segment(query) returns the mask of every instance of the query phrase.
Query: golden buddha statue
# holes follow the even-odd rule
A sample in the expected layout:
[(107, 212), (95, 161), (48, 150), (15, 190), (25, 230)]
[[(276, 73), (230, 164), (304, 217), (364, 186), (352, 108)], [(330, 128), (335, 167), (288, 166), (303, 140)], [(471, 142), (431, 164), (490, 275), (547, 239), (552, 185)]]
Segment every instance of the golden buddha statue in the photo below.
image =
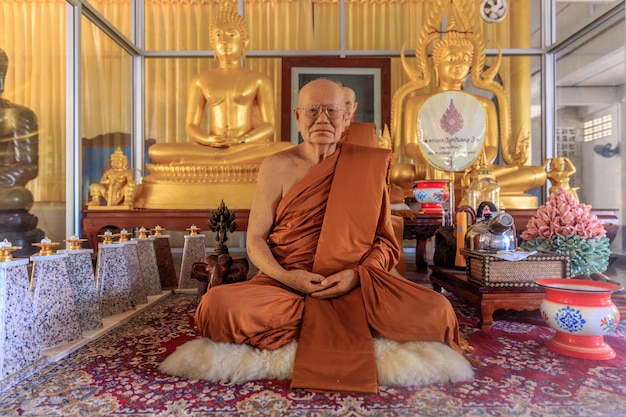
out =
[[(246, 23), (236, 11), (230, 1), (224, 1), (217, 15), (212, 18), (209, 27), (211, 43), (219, 67), (200, 73), (193, 77), (189, 86), (186, 119), (186, 132), (192, 141), (181, 143), (158, 143), (149, 148), (148, 155), (155, 164), (147, 164), (149, 174), (140, 186), (135, 199), (135, 208), (213, 208), (218, 206), (221, 200), (227, 201), (230, 208), (249, 208), (253, 192), (259, 165), (266, 156), (293, 146), (290, 142), (278, 142), (274, 140), (275, 126), (275, 112), (274, 93), (271, 81), (267, 75), (244, 67), (245, 49), (249, 41)], [(208, 112), (209, 131), (203, 130), (202, 123)]]
[[(501, 54), (496, 65), (483, 72), (485, 56), (484, 47), (471, 22), (474, 15), (471, 10), (463, 10), (461, 3), (440, 1), (421, 34), (416, 51), (416, 57), (419, 65), (416, 70), (408, 64), (402, 50), (402, 63), (411, 80), (396, 92), (393, 99), (391, 127), (393, 142), (394, 161), (391, 174), (393, 184), (403, 188), (409, 196), (416, 180), (431, 179), (454, 179), (457, 205), (461, 202), (468, 175), (464, 170), (475, 169), (475, 161), (482, 155), (501, 188), (501, 205), (505, 208), (536, 208), (538, 203), (536, 197), (524, 192), (545, 184), (546, 178), (545, 167), (524, 165), (528, 158), (529, 137), (519, 136), (511, 147), (509, 104), (503, 86), (494, 80), (500, 65)], [(482, 149), (478, 149), (471, 155), (460, 153), (467, 163), (460, 169), (454, 167), (453, 155), (448, 158), (449, 166), (436, 165), (424, 149), (434, 130), (444, 128), (444, 117), (448, 117), (448, 124), (453, 123), (448, 132), (455, 139), (454, 133), (464, 124), (472, 132), (465, 136), (482, 142)], [(433, 99), (446, 96), (449, 103), (448, 111), (455, 112), (461, 103), (467, 103), (465, 112), (457, 113), (457, 118), (432, 114), (423, 115), (422, 111), (431, 111)], [(465, 91), (465, 82), (469, 76), (475, 88), (490, 92), (497, 101), (497, 106), (491, 99), (484, 96), (471, 94)], [(430, 93), (420, 93), (431, 84), (431, 73), (428, 68), (428, 46), (434, 42), (432, 58), (435, 86)], [(447, 13), (448, 25), (442, 37), (439, 28)], [(499, 149), (505, 165), (494, 165)]]

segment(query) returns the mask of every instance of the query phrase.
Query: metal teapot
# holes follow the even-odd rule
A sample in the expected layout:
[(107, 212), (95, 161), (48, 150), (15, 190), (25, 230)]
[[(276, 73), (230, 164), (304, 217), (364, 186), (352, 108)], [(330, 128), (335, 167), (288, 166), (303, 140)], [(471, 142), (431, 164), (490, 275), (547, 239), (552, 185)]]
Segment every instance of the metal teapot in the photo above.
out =
[[(469, 250), (486, 252), (509, 251), (514, 251), (516, 248), (516, 234), (513, 217), (509, 214), (504, 212), (498, 212), (494, 204), (488, 201), (483, 201), (478, 207), (476, 214), (476, 223), (469, 227), (465, 235), (465, 249)], [(483, 213), (486, 206), (490, 211)]]

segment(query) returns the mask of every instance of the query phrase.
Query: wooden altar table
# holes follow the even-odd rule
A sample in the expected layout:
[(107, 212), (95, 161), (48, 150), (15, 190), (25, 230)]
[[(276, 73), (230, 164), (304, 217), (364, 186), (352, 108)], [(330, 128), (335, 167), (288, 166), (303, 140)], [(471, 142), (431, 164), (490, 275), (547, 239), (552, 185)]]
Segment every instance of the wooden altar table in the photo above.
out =
[(440, 293), (442, 288), (468, 301), (478, 308), (480, 316), (480, 325), (483, 330), (490, 330), (493, 323), (493, 314), (496, 310), (505, 309), (520, 311), (526, 310), (531, 311), (539, 309), (541, 302), (545, 296), (545, 292), (542, 287), (494, 287), (482, 286), (476, 283), (469, 281), (465, 270), (459, 270), (451, 268), (444, 268), (432, 265), (431, 269), (430, 280), (434, 290)]
[[(208, 223), (212, 210), (173, 210), (151, 209), (116, 210), (86, 210), (82, 211), (82, 222), (83, 230), (90, 245), (96, 252), (98, 247), (98, 235), (106, 228), (116, 229), (141, 228), (152, 229), (158, 225), (167, 231), (184, 231), (194, 224), (202, 230), (208, 230)], [(236, 231), (246, 231), (248, 226), (249, 210), (239, 209), (229, 210), (235, 214)]]
[[(427, 240), (433, 237), (442, 224), (442, 218), (441, 214), (418, 214), (415, 219), (404, 219), (404, 239), (411, 240), (416, 239), (416, 267), (419, 272), (425, 272), (428, 267), (428, 264), (425, 259), (425, 249)], [(607, 232), (607, 236), (611, 242), (616, 236), (619, 229), (619, 220), (616, 209), (592, 209), (591, 212), (597, 216)], [(515, 224), (515, 228), (518, 235), (525, 229), (527, 223), (535, 213), (537, 209), (511, 209), (505, 211), (513, 216)]]
[[(164, 230), (179, 231), (184, 231), (194, 224), (203, 230), (207, 230), (209, 217), (213, 210), (173, 210), (151, 209), (115, 210), (93, 210), (83, 209), (82, 214), (82, 220), (83, 230), (92, 248), (97, 251), (98, 235), (106, 228), (123, 228), (144, 227), (149, 230), (159, 224)], [(418, 214), (415, 219), (404, 219), (404, 239), (411, 240), (416, 239), (416, 265), (419, 270), (425, 270), (428, 266), (424, 256), (426, 243), (442, 225), (442, 218), (440, 214)], [(615, 209), (593, 209), (592, 213), (597, 215), (607, 231), (607, 236), (612, 241), (616, 236), (619, 226), (619, 220)], [(532, 209), (513, 209), (505, 211), (512, 215), (515, 221), (515, 226), (518, 233), (524, 230), (527, 222), (536, 210)], [(237, 226), (236, 231), (246, 231), (248, 226), (249, 210), (245, 209), (234, 209)]]

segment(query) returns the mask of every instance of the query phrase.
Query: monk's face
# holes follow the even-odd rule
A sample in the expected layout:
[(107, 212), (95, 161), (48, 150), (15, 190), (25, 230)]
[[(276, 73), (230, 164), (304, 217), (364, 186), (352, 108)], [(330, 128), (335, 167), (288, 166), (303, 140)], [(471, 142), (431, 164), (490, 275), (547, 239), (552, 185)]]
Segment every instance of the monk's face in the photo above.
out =
[(298, 100), (298, 108), (294, 109), (294, 113), (299, 131), (305, 142), (317, 145), (324, 145), (333, 144), (338, 142), (346, 125), (345, 97), (342, 88), (331, 80), (314, 80), (303, 87), (300, 92)]

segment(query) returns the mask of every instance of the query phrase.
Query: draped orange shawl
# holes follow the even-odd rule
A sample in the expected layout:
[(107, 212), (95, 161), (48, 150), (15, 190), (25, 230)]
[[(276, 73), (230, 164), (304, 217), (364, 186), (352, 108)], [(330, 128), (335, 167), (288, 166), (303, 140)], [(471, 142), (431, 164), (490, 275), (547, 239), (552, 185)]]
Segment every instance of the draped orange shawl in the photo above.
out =
[[(281, 247), (285, 262), (289, 265), (290, 257), (304, 255), (283, 246), (285, 234), (291, 235), (306, 248), (309, 259), (313, 253), (312, 271), (325, 275), (349, 268), (357, 269), (360, 279), (360, 286), (348, 294), (331, 300), (321, 300), (306, 296), (292, 384), (292, 388), (360, 392), (378, 392), (372, 333), (397, 341), (420, 340), (435, 340), (447, 343), (460, 352), (458, 344), (458, 327), (453, 310), (444, 296), (388, 272), (397, 262), (399, 249), (392, 228), (386, 182), (391, 153), (380, 149), (343, 144), (334, 167), (332, 161), (307, 177), (286, 195), (277, 209), (276, 226), (270, 240), (274, 253)], [(316, 240), (312, 234), (302, 233), (302, 229), (318, 229), (321, 220), (321, 230)], [(304, 211), (316, 216), (301, 220), (297, 226), (294, 222)]]

